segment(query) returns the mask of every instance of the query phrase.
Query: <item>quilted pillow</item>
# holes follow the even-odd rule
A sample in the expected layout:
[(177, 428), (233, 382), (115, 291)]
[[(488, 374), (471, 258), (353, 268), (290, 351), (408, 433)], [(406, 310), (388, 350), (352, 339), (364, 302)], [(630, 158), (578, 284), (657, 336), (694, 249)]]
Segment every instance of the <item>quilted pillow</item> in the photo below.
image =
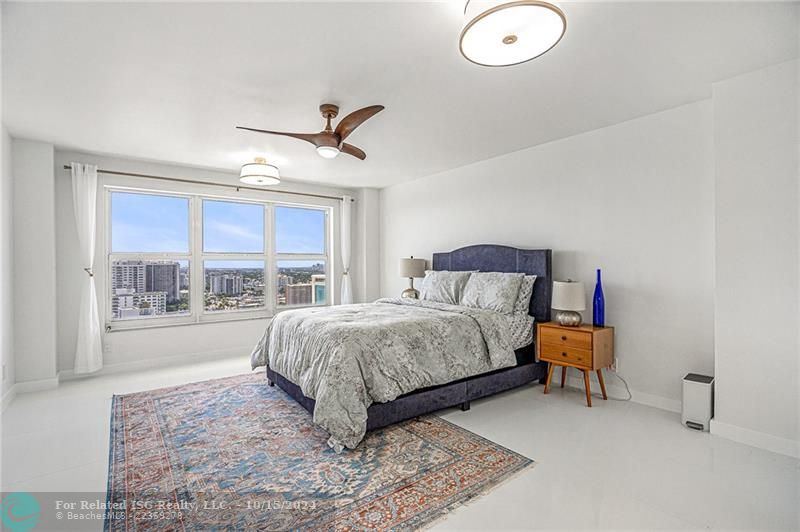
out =
[(424, 300), (458, 305), (463, 291), (472, 272), (468, 271), (438, 271), (426, 270), (420, 293), (420, 298)]
[(534, 286), (537, 276), (533, 275), (527, 275), (523, 278), (517, 300), (515, 304), (513, 312), (516, 313), (521, 313), (528, 314), (530, 306), (530, 302), (532, 295)]
[(506, 314), (512, 314), (519, 293), (524, 274), (520, 273), (480, 272), (471, 275), (464, 289), (461, 304), (465, 306), (495, 311)]

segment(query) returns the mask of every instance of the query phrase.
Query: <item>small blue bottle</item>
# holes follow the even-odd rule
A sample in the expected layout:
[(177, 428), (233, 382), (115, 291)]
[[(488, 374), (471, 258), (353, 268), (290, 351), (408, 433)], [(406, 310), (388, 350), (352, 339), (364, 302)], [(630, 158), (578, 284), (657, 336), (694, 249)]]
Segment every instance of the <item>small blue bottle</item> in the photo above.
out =
[(605, 322), (604, 315), (604, 297), (601, 278), (601, 270), (597, 268), (597, 277), (593, 300), (593, 325), (599, 327), (603, 327)]

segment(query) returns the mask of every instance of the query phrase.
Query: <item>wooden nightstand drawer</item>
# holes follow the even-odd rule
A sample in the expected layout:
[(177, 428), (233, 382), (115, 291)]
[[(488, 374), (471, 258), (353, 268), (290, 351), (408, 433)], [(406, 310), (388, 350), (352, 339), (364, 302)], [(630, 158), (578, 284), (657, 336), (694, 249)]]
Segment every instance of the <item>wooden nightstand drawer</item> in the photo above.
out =
[(542, 343), (540, 347), (540, 357), (542, 360), (571, 364), (592, 369), (592, 351), (588, 350), (565, 346), (566, 345), (556, 345), (548, 343)]
[(544, 344), (549, 344), (563, 346), (568, 346), (589, 351), (592, 349), (592, 333), (578, 329), (574, 330), (568, 330), (565, 328), (555, 328), (542, 326), (539, 331), (541, 336), (540, 341)]

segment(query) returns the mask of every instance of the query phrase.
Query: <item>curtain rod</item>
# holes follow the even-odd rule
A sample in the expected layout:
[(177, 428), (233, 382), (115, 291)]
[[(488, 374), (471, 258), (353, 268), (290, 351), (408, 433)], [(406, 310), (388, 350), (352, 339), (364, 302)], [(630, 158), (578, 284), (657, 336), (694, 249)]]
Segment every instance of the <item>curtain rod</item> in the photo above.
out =
[[(309, 193), (260, 188), (243, 185), (238, 185), (173, 177), (159, 176), (147, 174), (135, 173), (98, 169), (96, 172), (105, 174), (134, 177), (194, 184), (217, 186), (229, 188), (234, 188), (238, 191), (243, 189), (264, 192), (268, 192), (309, 197), (339, 200), (344, 200), (342, 196), (337, 196)], [(64, 165), (63, 170), (72, 170), (71, 165)], [(352, 197), (351, 202), (356, 200)]]

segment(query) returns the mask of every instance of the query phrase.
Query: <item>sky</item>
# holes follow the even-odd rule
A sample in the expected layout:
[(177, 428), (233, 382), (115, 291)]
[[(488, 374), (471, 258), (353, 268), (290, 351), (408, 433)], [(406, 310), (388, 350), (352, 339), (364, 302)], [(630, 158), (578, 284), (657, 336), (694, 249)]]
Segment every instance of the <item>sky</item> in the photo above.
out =
[[(113, 192), (111, 214), (112, 252), (189, 253), (189, 200), (185, 198), (122, 192)], [(264, 205), (211, 200), (202, 200), (203, 214), (203, 252), (262, 253), (264, 249)], [(276, 239), (276, 252), (283, 253), (323, 254), (325, 250), (325, 212), (321, 210), (276, 206), (275, 211)], [(218, 261), (213, 267), (255, 267), (250, 260), (247, 265), (225, 261), (224, 265)], [(297, 260), (280, 266), (307, 265)]]

